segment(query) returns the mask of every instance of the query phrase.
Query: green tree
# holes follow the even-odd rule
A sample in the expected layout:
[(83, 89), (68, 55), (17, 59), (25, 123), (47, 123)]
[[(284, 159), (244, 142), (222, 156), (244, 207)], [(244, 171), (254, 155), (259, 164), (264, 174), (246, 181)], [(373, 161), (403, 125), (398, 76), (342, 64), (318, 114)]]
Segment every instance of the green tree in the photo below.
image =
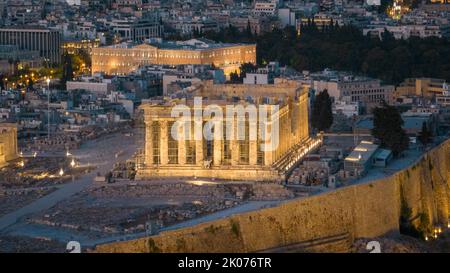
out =
[(402, 127), (404, 122), (397, 108), (389, 105), (384, 102), (382, 106), (377, 107), (373, 110), (374, 120), (374, 126), (372, 130), (372, 135), (380, 142), (380, 146), (392, 150), (394, 156), (398, 156), (402, 152), (408, 148), (409, 143), (409, 139), (406, 133)]
[(432, 135), (431, 131), (429, 130), (426, 122), (423, 122), (422, 127), (422, 129), (420, 133), (419, 134), (418, 138), (421, 143), (425, 146), (431, 141)]
[(248, 19), (246, 30), (246, 35), (248, 39), (251, 39), (253, 36), (252, 32), (251, 27), (250, 21)]
[[(415, 37), (407, 39), (397, 39), (387, 30), (383, 33), (381, 38), (363, 34), (361, 30), (351, 25), (339, 25), (329, 26), (323, 31), (319, 31), (314, 21), (310, 19), (301, 25), (301, 35), (292, 26), (281, 30), (276, 28), (268, 32), (262, 32), (250, 38), (246, 27), (241, 31), (232, 26), (223, 28), (216, 32), (208, 31), (201, 35), (207, 38), (222, 42), (256, 43), (258, 47), (257, 52), (257, 65), (263, 65), (272, 60), (279, 61), (281, 65), (289, 65), (298, 71), (306, 70), (311, 71), (318, 71), (327, 68), (348, 71), (380, 79), (386, 83), (398, 85), (406, 78), (423, 77), (429, 77), (438, 78), (450, 81), (450, 39), (433, 37), (423, 39)], [(388, 5), (393, 1), (387, 0), (381, 2)]]
[(64, 54), (63, 59), (63, 70), (61, 78), (61, 84), (63, 89), (66, 89), (66, 85), (67, 81), (71, 81), (73, 79), (74, 75), (73, 70), (72, 57), (68, 54)]
[(329, 95), (327, 90), (325, 89), (316, 96), (313, 104), (313, 108), (311, 120), (312, 127), (320, 131), (324, 131), (329, 129), (333, 123), (332, 105), (332, 101)]
[(0, 74), (0, 90), (3, 90), (5, 88), (4, 83), (4, 78), (6, 78), (2, 75), (4, 74)]
[(34, 88), (33, 84), (34, 86), (34, 82), (30, 77), (27, 88), (29, 90), (33, 90)]
[(239, 73), (238, 75), (237, 71), (233, 72), (231, 72), (230, 75), (230, 82), (233, 83), (238, 83), (240, 82)]
[(251, 63), (245, 63), (240, 66), (240, 70), (239, 81), (242, 82), (245, 77), (247, 73), (251, 73), (256, 71), (257, 67), (257, 66)]

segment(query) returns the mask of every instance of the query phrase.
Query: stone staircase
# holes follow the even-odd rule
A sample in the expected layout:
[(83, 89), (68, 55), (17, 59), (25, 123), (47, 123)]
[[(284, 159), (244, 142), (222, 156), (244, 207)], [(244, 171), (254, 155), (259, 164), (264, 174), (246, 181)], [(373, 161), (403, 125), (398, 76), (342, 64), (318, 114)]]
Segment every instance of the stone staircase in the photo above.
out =
[(343, 233), (331, 236), (308, 240), (283, 246), (257, 251), (257, 253), (292, 253), (315, 252), (331, 252), (336, 253), (343, 252), (347, 252), (350, 250), (353, 240), (348, 232)]
[[(280, 176), (285, 176), (289, 174), (293, 170), (297, 164), (305, 155), (301, 156), (313, 142), (317, 141), (317, 139), (310, 138), (305, 141), (298, 143), (292, 147), (289, 151), (282, 156), (282, 157), (272, 164), (272, 169), (276, 170)], [(292, 162), (296, 162), (293, 165), (289, 166)], [(319, 147), (320, 145), (316, 146)]]

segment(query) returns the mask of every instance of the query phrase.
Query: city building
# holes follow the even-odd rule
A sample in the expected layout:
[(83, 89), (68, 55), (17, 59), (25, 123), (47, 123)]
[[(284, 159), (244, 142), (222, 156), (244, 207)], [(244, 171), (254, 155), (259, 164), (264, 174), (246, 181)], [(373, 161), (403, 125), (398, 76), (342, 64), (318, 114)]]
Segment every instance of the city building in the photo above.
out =
[(246, 17), (231, 17), (227, 20), (229, 20), (229, 24), (235, 27), (241, 31), (245, 31), (250, 27), (251, 32), (257, 35), (261, 34), (265, 32), (269, 32), (274, 28), (272, 27), (277, 26), (277, 22), (276, 21), (275, 22), (273, 17), (261, 16), (263, 17), (257, 16), (250, 16)]
[[(434, 136), (437, 128), (437, 119), (435, 113), (427, 112), (413, 112), (409, 111), (411, 112), (406, 112), (401, 115), (404, 122), (402, 127), (405, 131), (410, 137), (417, 137), (422, 130), (423, 123), (426, 123), (429, 130)], [(366, 117), (357, 121), (355, 125), (354, 132), (356, 134), (365, 134), (370, 135), (371, 131), (374, 127), (373, 122), (373, 117)]]
[(390, 103), (393, 101), (394, 90), (394, 86), (390, 85), (383, 85), (380, 80), (361, 76), (356, 76), (346, 72), (332, 71), (327, 69), (321, 72), (310, 74), (313, 81), (313, 87), (317, 93), (326, 89), (331, 97), (333, 97), (335, 101), (358, 102), (369, 111), (383, 101)]
[(185, 17), (181, 18), (178, 18), (171, 23), (179, 33), (183, 35), (191, 35), (194, 33), (204, 33), (210, 31), (216, 31), (220, 29), (218, 23), (210, 18), (200, 17)]
[(368, 35), (382, 39), (382, 35), (387, 31), (391, 33), (395, 39), (408, 39), (412, 37), (425, 38), (431, 37), (435, 37), (442, 38), (442, 32), (440, 26), (434, 25), (400, 25), (390, 26), (384, 25), (382, 26), (370, 26), (367, 28), (363, 29), (363, 34)]
[(41, 67), (44, 62), (44, 58), (40, 56), (40, 51), (20, 50), (18, 46), (12, 45), (0, 45), (0, 73), (11, 74), (15, 73), (18, 68), (23, 68), (27, 67), (32, 68), (36, 68)]
[[(246, 84), (269, 84), (269, 74), (263, 73), (246, 73), (246, 75), (243, 80), (243, 83)], [(273, 83), (273, 78), (272, 81)]]
[(436, 104), (441, 106), (446, 107), (450, 106), (450, 95), (439, 95), (437, 96), (436, 97)]
[(347, 117), (350, 118), (357, 116), (361, 114), (361, 110), (360, 103), (358, 102), (352, 102), (338, 101), (334, 103), (333, 104), (332, 108), (333, 114), (341, 113)]
[(302, 30), (301, 29), (302, 26), (306, 26), (311, 23), (314, 22), (314, 23), (320, 31), (321, 30), (332, 25), (337, 25), (341, 26), (345, 23), (341, 17), (333, 16), (329, 14), (323, 13), (316, 13), (312, 18), (308, 17), (303, 17), (299, 20), (296, 21), (296, 27), (297, 31), (301, 34)]
[[(284, 179), (287, 172), (310, 150), (317, 146), (321, 141), (309, 138), (308, 107), (308, 93), (302, 86), (292, 82), (284, 84), (255, 86), (223, 84), (217, 85), (206, 81), (203, 86), (191, 94), (190, 98), (181, 100), (151, 101), (142, 105), (146, 129), (145, 146), (142, 158), (138, 163), (138, 170), (137, 177), (141, 179), (153, 177), (178, 176), (185, 177), (204, 177), (224, 179), (268, 181), (277, 181)], [(176, 118), (171, 115), (172, 107), (178, 104), (182, 104), (188, 106), (192, 115), (196, 110), (202, 113), (210, 107), (215, 107), (226, 113), (226, 107), (242, 107), (242, 111), (234, 112), (230, 118), (227, 114), (222, 123), (217, 125), (224, 130), (214, 128), (213, 138), (195, 137), (197, 124), (203, 125), (211, 120), (211, 116), (201, 114), (201, 121), (192, 119), (180, 127), (173, 126)], [(269, 129), (252, 125), (246, 117), (248, 108), (254, 105), (259, 113), (261, 104), (268, 107), (266, 126), (271, 130), (275, 130), (277, 120), (279, 125), (279, 138), (278, 145), (274, 144), (273, 149), (263, 149), (268, 143), (262, 139), (261, 132)], [(175, 139), (171, 131), (184, 132), (183, 128), (193, 128), (180, 139)], [(236, 136), (239, 129), (236, 121), (239, 117), (245, 120), (239, 127), (245, 137), (238, 140)], [(200, 104), (192, 98), (198, 97), (208, 97), (208, 99), (200, 99)], [(257, 137), (251, 138), (250, 134)], [(228, 134), (235, 136), (230, 138)], [(274, 141), (276, 136), (272, 135)]]
[(297, 23), (295, 12), (288, 8), (282, 8), (278, 9), (278, 17), (280, 21), (280, 23), (282, 27), (291, 26), (296, 26), (296, 21)]
[(160, 21), (158, 16), (151, 14), (138, 19), (132, 20), (128, 20), (124, 19), (120, 20), (114, 20), (111, 25), (113, 32), (119, 35), (124, 40), (130, 40), (134, 42), (142, 42), (148, 39), (152, 38), (163, 37), (163, 26)]
[(0, 28), (0, 45), (13, 45), (18, 46), (20, 50), (38, 51), (43, 58), (51, 64), (56, 64), (61, 62), (61, 35), (59, 31), (46, 28), (22, 27), (11, 27), (9, 28)]
[(101, 94), (105, 95), (115, 90), (115, 88), (111, 80), (107, 80), (105, 79), (100, 80), (89, 78), (86, 79), (82, 81), (69, 81), (66, 83), (67, 87), (66, 86), (67, 91), (78, 90), (85, 90), (91, 92), (95, 94)]
[(92, 73), (101, 72), (114, 75), (124, 75), (136, 70), (139, 66), (151, 64), (176, 65), (189, 64), (209, 64), (224, 70), (224, 74), (228, 75), (232, 72), (239, 71), (240, 65), (246, 63), (256, 63), (256, 45), (252, 44), (231, 44), (217, 43), (204, 39), (195, 39), (179, 42), (162, 41), (161, 39), (153, 39), (146, 43), (136, 45), (128, 43), (124, 43), (107, 47), (94, 48), (92, 52)]
[(275, 1), (255, 1), (253, 12), (254, 15), (261, 16), (272, 16), (276, 15), (277, 11), (277, 5)]
[(280, 64), (277, 62), (270, 62), (264, 67), (260, 67), (251, 72), (247, 72), (243, 80), (243, 84), (274, 84), (276, 77), (280, 77), (279, 81), (284, 77), (289, 76), (288, 72), (292, 72), (286, 67), (280, 67)]
[(424, 78), (408, 78), (398, 86), (395, 91), (395, 97), (404, 96), (422, 96), (430, 98), (436, 96), (444, 96), (448, 95), (449, 90), (449, 86), (444, 79)]
[(181, 66), (177, 66), (177, 71), (168, 71), (162, 76), (162, 80), (163, 96), (171, 96), (175, 95), (181, 91), (185, 88), (192, 88), (197, 84), (202, 82), (202, 80), (207, 80), (212, 79), (214, 83), (223, 83), (226, 81), (225, 76), (222, 70), (215, 68), (213, 68), (209, 65), (185, 65)]
[(72, 39), (70, 40), (65, 40), (62, 45), (63, 52), (69, 54), (79, 54), (82, 52), (84, 52), (90, 55), (92, 53), (92, 49), (94, 48), (98, 48), (100, 45), (100, 39)]

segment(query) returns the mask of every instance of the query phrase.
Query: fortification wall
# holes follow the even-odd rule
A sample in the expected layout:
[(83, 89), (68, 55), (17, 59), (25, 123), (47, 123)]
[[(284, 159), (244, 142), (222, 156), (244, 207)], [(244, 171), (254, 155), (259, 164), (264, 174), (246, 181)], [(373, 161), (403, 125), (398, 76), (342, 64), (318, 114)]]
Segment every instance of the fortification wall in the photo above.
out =
[[(252, 252), (314, 240), (347, 234), (349, 239), (344, 242), (349, 246), (355, 238), (368, 238), (399, 232), (401, 215), (418, 229), (429, 230), (438, 225), (447, 226), (450, 200), (450, 140), (430, 151), (413, 165), (386, 178), (342, 188), (304, 199), (293, 200), (276, 207), (235, 215), (227, 218), (173, 231), (163, 232), (159, 235), (130, 241), (107, 244), (97, 246), (96, 251), (101, 252)], [(342, 251), (342, 249), (327, 248), (322, 245), (316, 249), (331, 251)]]

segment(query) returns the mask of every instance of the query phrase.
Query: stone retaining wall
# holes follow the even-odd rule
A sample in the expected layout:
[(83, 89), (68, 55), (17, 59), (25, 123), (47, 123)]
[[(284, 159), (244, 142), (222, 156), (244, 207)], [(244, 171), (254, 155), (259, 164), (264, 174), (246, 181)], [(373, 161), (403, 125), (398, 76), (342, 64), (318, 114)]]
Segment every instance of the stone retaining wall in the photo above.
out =
[(231, 216), (227, 218), (173, 231), (163, 232), (159, 235), (135, 240), (96, 246), (96, 252), (252, 252), (343, 234), (349, 234), (349, 245), (356, 238), (370, 238), (392, 233), (399, 233), (400, 218), (407, 210), (409, 221), (416, 227), (424, 227), (430, 229), (438, 225), (446, 227), (449, 219), (450, 181), (450, 141), (447, 141), (427, 153), (413, 165), (387, 178), (337, 189), (337, 190), (302, 199), (293, 200), (276, 207)]

